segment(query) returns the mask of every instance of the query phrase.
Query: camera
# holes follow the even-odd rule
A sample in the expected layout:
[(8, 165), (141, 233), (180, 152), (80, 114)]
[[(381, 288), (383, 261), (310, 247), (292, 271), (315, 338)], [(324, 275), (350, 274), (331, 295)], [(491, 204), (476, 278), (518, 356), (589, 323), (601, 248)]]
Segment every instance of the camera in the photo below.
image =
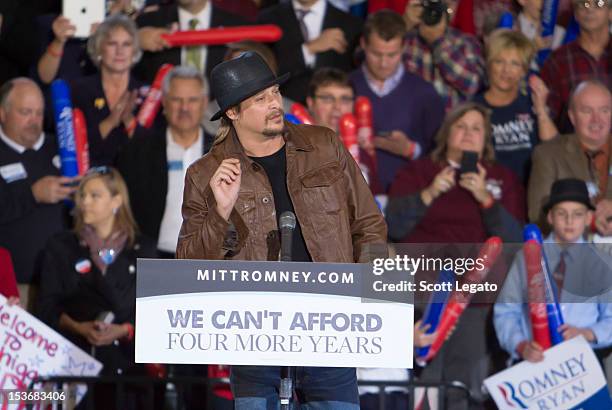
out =
[(422, 0), (422, 5), (423, 9), (421, 17), (421, 21), (428, 26), (433, 26), (439, 23), (445, 14), (447, 7), (443, 0)]

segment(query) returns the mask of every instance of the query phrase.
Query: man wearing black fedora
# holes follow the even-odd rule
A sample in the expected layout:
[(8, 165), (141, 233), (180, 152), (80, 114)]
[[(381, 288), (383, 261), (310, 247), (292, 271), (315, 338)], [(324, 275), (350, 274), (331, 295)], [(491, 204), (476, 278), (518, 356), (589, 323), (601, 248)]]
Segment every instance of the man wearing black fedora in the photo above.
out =
[[(258, 54), (247, 52), (232, 60), (220, 64), (211, 71), (211, 87), (221, 109), (210, 119), (222, 122), (210, 152), (191, 166), (187, 171), (183, 203), (183, 221), (177, 249), (177, 258), (197, 259), (278, 260), (280, 250), (277, 217), (287, 211), (295, 212), (297, 221), (292, 240), (292, 261), (353, 263), (371, 261), (370, 245), (385, 245), (387, 232), (385, 224), (359, 168), (333, 131), (323, 127), (291, 124), (284, 121), (279, 85), (287, 79), (287, 75), (276, 77)], [(323, 409), (359, 409), (355, 368), (296, 368), (296, 392), (302, 404), (312, 403)], [(278, 406), (279, 367), (233, 366), (232, 371), (232, 385), (237, 409), (269, 409)]]
[[(552, 186), (549, 199), (543, 208), (552, 232), (544, 241), (543, 248), (549, 266), (552, 270), (550, 280), (551, 287), (559, 302), (565, 324), (558, 329), (564, 340), (581, 335), (591, 344), (600, 359), (609, 354), (612, 343), (612, 263), (609, 255), (599, 251), (594, 245), (585, 242), (584, 234), (592, 222), (595, 208), (590, 201), (586, 183), (579, 179), (568, 178), (555, 181)], [(533, 340), (528, 319), (528, 309), (525, 298), (527, 294), (527, 275), (523, 252), (519, 252), (516, 257), (509, 272), (494, 308), (494, 324), (500, 345), (516, 360), (524, 360), (538, 362), (544, 359), (543, 347)]]

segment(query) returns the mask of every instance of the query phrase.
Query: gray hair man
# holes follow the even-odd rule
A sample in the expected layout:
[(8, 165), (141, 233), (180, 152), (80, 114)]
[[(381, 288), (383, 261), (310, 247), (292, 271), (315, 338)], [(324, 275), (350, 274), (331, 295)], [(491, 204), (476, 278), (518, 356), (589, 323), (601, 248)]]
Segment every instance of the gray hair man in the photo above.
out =
[(174, 256), (178, 235), (182, 221), (181, 206), (186, 168), (208, 151), (212, 143), (212, 137), (206, 135), (201, 125), (208, 101), (208, 87), (206, 81), (198, 70), (189, 66), (179, 66), (172, 69), (166, 76), (162, 86), (162, 101), (167, 127), (152, 130), (152, 135), (145, 135), (134, 138), (119, 155), (118, 167), (128, 186), (132, 208), (139, 226), (143, 233), (158, 240), (158, 249), (162, 256), (170, 258)]

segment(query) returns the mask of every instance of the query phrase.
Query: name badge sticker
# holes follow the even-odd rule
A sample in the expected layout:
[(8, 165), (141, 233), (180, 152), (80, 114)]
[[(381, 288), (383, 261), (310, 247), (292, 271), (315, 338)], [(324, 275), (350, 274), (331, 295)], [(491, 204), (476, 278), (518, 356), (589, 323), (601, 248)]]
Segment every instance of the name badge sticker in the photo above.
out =
[(0, 167), (0, 174), (4, 180), (8, 183), (27, 178), (27, 172), (23, 164), (19, 162), (20, 163), (14, 163), (6, 165)]

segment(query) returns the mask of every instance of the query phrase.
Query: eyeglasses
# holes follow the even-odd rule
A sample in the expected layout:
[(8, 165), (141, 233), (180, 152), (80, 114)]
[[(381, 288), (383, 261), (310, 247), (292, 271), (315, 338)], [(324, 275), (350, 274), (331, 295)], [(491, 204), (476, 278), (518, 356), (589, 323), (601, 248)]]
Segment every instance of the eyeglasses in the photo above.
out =
[(354, 98), (353, 97), (343, 96), (337, 98), (331, 95), (325, 94), (321, 95), (315, 95), (315, 98), (318, 99), (325, 104), (331, 105), (332, 104), (336, 102), (340, 104), (345, 105), (352, 104), (354, 100)]
[(587, 10), (585, 9), (599, 9), (607, 7), (608, 7), (609, 0), (599, 0), (595, 1), (591, 0), (592, 1), (578, 1), (573, 3), (576, 8)]
[(91, 175), (95, 174), (104, 175), (110, 174), (112, 170), (112, 168), (108, 166), (95, 166), (97, 167), (92, 167), (87, 170), (86, 175)]
[(554, 218), (562, 219), (567, 221), (572, 220), (581, 219), (585, 218), (587, 214), (587, 210), (574, 211), (570, 213), (569, 213), (564, 210), (560, 209), (553, 210), (553, 212)]

